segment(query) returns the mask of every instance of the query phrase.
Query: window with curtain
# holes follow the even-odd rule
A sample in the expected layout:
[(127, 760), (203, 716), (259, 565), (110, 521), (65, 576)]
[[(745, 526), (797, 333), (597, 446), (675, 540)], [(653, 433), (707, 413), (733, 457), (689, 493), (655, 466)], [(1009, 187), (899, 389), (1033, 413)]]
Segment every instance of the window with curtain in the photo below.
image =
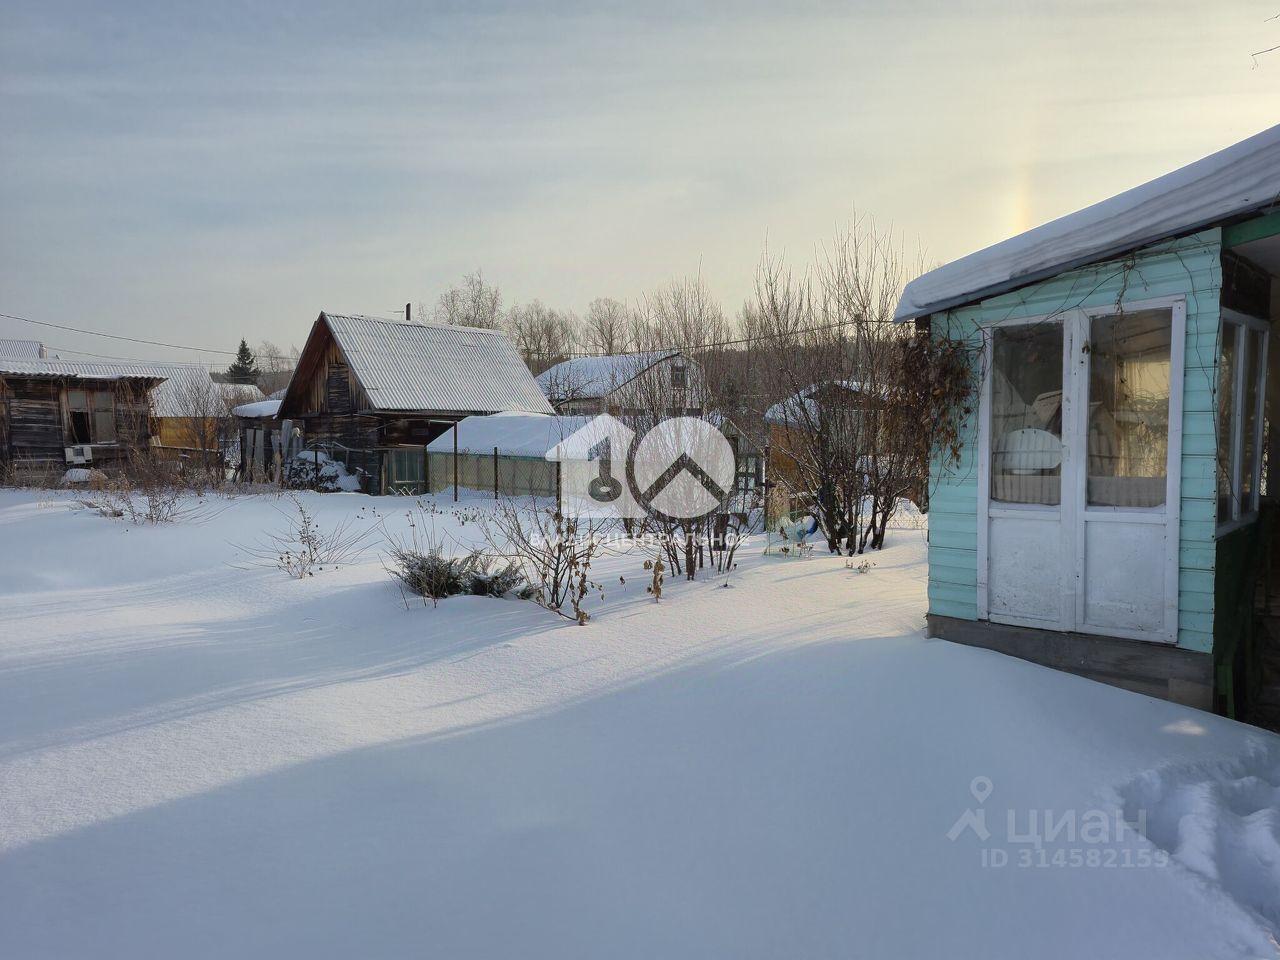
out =
[(990, 494), (993, 501), (1026, 504), (1056, 505), (1061, 503), (1063, 334), (1062, 323), (1050, 321), (1023, 326), (999, 327), (993, 331), (992, 362)]
[(1148, 508), (1163, 506), (1166, 500), (1171, 376), (1171, 345), (1172, 313), (1168, 308), (1092, 317), (1090, 321), (1090, 369), (1088, 429), (1086, 446), (1088, 470), (1087, 493), (1089, 506)]

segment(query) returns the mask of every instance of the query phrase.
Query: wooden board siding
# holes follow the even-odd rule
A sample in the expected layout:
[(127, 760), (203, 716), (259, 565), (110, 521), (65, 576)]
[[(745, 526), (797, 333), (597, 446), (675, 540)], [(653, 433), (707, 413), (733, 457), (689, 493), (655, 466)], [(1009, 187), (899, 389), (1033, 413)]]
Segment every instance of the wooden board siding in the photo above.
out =
[(353, 413), (356, 409), (353, 397), (351, 372), (346, 362), (336, 355), (330, 361), (326, 375), (326, 398), (325, 409), (330, 413), (336, 415)]
[(316, 334), (321, 338), (314, 348), (308, 343), (308, 353), (300, 363), (296, 376), (301, 378), (296, 400), (289, 411), (281, 410), (281, 416), (292, 418), (320, 413), (347, 414), (370, 411), (372, 407), (353, 374), (340, 349), (326, 328), (321, 326)]
[[(932, 316), (932, 335), (965, 341), (977, 351), (983, 342), (985, 325), (1007, 318), (1032, 317), (1080, 307), (1094, 307), (1183, 295), (1187, 303), (1182, 429), (1181, 508), (1179, 530), (1179, 648), (1204, 652), (1212, 650), (1213, 634), (1215, 547), (1215, 417), (1213, 399), (1222, 278), (1220, 229), (1216, 228), (1146, 248), (1129, 260), (1113, 261), (1081, 269), (966, 307)], [(928, 608), (933, 616), (977, 620), (978, 404), (973, 415), (965, 425), (961, 461), (944, 469), (937, 455), (931, 465)]]
[(1059, 632), (1000, 624), (977, 623), (970, 620), (944, 617), (929, 614), (928, 631), (930, 636), (991, 650), (1111, 685), (1205, 710), (1214, 709), (1214, 670), (1212, 655), (1164, 644), (1121, 639), (1071, 632)]
[(63, 426), (60, 401), (60, 383), (51, 380), (6, 378), (12, 396), (8, 402), (9, 434), (9, 448), (13, 459), (64, 459)]
[[(66, 389), (101, 389), (112, 386), (112, 381), (67, 379), (27, 378), (8, 376), (4, 379), (6, 396), (3, 407), (4, 424), (0, 431), (0, 458), (65, 462), (65, 448), (69, 445), (63, 399)], [(111, 458), (131, 444), (141, 447), (147, 446), (150, 434), (150, 404), (148, 392), (131, 383), (115, 382), (114, 387), (114, 408), (116, 439), (113, 444), (95, 444), (95, 458)]]

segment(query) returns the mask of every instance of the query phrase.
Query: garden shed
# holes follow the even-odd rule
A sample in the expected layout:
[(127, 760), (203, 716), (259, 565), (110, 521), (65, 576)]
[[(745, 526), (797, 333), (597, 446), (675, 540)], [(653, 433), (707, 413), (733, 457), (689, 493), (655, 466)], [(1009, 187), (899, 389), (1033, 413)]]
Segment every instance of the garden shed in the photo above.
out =
[(1234, 712), (1241, 697), (1261, 683), (1263, 636), (1253, 631), (1255, 590), (1272, 544), (1268, 519), (1280, 458), (1272, 454), (1276, 356), (1269, 339), (1280, 305), (1280, 129), (1275, 127), (1165, 176), (922, 275), (905, 288), (895, 318), (966, 346), (978, 394), (961, 428), (959, 459), (937, 450), (931, 468), (929, 635), (992, 649), (1186, 704)]

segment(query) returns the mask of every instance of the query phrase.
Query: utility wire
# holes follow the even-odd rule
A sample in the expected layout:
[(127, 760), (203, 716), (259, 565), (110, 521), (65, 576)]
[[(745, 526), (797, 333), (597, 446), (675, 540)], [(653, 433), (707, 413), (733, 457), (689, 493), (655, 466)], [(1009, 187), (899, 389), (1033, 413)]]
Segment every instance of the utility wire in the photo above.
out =
[[(235, 357), (238, 355), (238, 351), (232, 351), (178, 344), (106, 333), (14, 315), (0, 313), (0, 318), (8, 319), (45, 327), (121, 341)], [(111, 359), (138, 359), (136, 358), (112, 357), (67, 349), (66, 352), (79, 353)], [(290, 356), (271, 355), (263, 354), (263, 359), (272, 359), (293, 360)], [(142, 362), (180, 362), (178, 361), (138, 361)]]
[[(716, 349), (755, 343), (841, 328), (862, 322), (853, 318), (825, 324), (784, 330), (718, 341), (712, 341), (696, 344), (674, 345), (649, 349), (622, 351), (612, 354), (593, 352), (569, 351), (562, 355), (572, 359), (590, 357), (627, 356), (651, 353), (667, 353)], [(30, 324), (121, 341), (235, 357), (239, 352), (171, 343), (106, 333), (14, 315), (0, 313), (0, 317)], [(180, 362), (176, 361), (144, 361), (137, 358), (117, 357), (61, 348), (53, 348), (105, 359), (134, 360), (141, 362)], [(262, 359), (277, 359), (293, 362), (294, 356), (263, 355)], [(893, 320), (878, 320), (872, 322), (893, 324)]]

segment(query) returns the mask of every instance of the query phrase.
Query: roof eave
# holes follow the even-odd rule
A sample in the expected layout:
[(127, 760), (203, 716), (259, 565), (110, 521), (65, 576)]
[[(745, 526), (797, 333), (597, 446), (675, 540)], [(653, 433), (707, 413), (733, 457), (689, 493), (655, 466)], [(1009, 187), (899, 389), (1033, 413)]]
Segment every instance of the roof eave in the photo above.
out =
[(918, 308), (910, 308), (904, 313), (895, 313), (894, 323), (903, 323), (978, 302), (1090, 265), (1104, 262), (1158, 243), (1179, 239), (1212, 227), (1225, 225), (1249, 218), (1276, 205), (1275, 198), (1270, 198), (1232, 213), (1195, 222), (1174, 232), (1164, 232), (1119, 244), (1088, 255), (1068, 260), (963, 294), (933, 302)]

